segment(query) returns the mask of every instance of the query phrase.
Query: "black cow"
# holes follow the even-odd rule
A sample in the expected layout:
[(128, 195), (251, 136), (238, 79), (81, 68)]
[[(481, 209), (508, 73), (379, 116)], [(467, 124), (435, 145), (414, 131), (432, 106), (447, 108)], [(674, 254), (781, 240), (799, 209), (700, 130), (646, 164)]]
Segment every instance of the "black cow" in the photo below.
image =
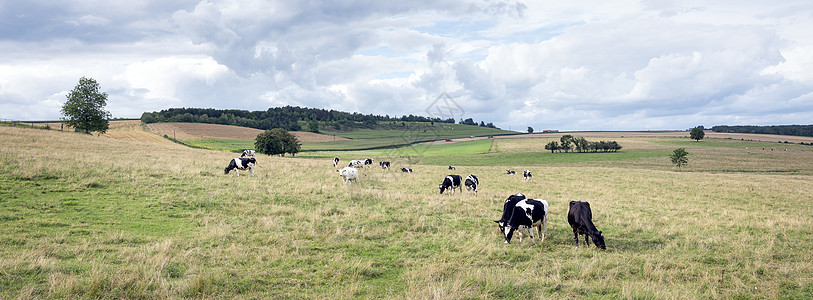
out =
[(453, 166), (449, 166), (448, 169), (451, 170), (455, 170), (457, 169)]
[(382, 169), (384, 169), (389, 170), (390, 168), (391, 163), (387, 161), (383, 161), (379, 163)]
[(510, 175), (515, 175), (516, 173), (516, 171), (510, 170), (511, 169), (507, 170), (507, 174)]
[[(508, 244), (513, 236), (513, 232), (517, 230), (525, 229), (535, 243), (535, 239), (533, 233), (533, 227), (537, 227), (542, 242), (544, 242), (546, 231), (546, 226), (549, 206), (546, 200), (530, 199), (525, 199), (517, 202), (511, 217), (505, 226), (503, 231), (505, 238), (504, 243)], [(522, 235), (520, 235), (520, 244), (522, 241)]]
[(366, 166), (368, 165), (372, 166), (373, 164), (373, 159), (369, 158), (368, 158), (364, 160), (364, 166), (366, 170)]
[(500, 233), (503, 233), (505, 226), (510, 219), (512, 215), (517, 202), (526, 199), (526, 196), (520, 193), (510, 196), (505, 200), (504, 205), (503, 213), (500, 220), (493, 221), (498, 225)]
[(253, 177), (253, 170), (256, 163), (256, 158), (235, 158), (230, 161), (229, 165), (225, 169), (226, 176), (231, 170), (235, 170), (237, 172), (237, 176), (239, 176), (239, 170), (244, 170), (248, 169)]
[(477, 194), (479, 184), (479, 180), (477, 176), (473, 174), (471, 174), (466, 177), (464, 184), (466, 188), (468, 194), (471, 190), (472, 191), (476, 194)]
[(450, 194), (454, 195), (454, 190), (456, 189), (460, 189), (461, 194), (462, 192), (462, 179), (460, 175), (450, 175), (446, 176), (442, 184), (439, 185), (440, 193), (442, 195), (444, 191), (449, 190), (451, 191)]
[(334, 168), (338, 166), (340, 160), (339, 157), (334, 157), (333, 160)]
[(532, 178), (532, 174), (530, 170), (525, 170), (523, 174), (524, 178), (525, 181), (530, 182)]
[(402, 166), (401, 170), (402, 172), (407, 173), (411, 173), (414, 171), (410, 168), (403, 168)]
[(589, 248), (588, 236), (592, 237), (594, 244), (600, 249), (605, 250), (606, 248), (602, 232), (597, 230), (592, 221), (592, 213), (588, 202), (575, 201), (571, 201), (569, 205), (569, 209), (567, 218), (569, 223), (573, 230), (574, 236), (574, 241), (578, 244), (578, 234), (585, 234), (585, 243)]

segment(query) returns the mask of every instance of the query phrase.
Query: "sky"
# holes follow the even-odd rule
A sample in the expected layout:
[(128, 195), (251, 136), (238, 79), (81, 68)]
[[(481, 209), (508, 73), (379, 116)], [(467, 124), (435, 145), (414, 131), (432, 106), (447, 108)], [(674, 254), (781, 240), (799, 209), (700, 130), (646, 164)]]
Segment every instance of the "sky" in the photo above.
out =
[(504, 129), (613, 130), (680, 130), (697, 126), (813, 124), (813, 1), (740, 1), (557, 1), (443, 0), (388, 1), (372, 0), (325, 1), (195, 0), (61, 0), (0, 0), (0, 119), (27, 120), (57, 120), (67, 95), (83, 76), (95, 79), (108, 95), (107, 109), (115, 118), (139, 118), (142, 113), (177, 107), (259, 110), (288, 105), (392, 116), (417, 115), (491, 122)]

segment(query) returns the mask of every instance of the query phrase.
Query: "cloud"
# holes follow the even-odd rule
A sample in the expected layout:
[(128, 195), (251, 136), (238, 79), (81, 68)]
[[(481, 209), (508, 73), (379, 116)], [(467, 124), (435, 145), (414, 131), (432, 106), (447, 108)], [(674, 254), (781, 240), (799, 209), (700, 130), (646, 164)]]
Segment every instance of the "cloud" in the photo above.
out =
[(109, 93), (109, 108), (116, 117), (138, 117), (142, 112), (182, 106), (264, 110), (271, 106), (294, 105), (392, 115), (425, 114), (426, 106), (444, 92), (465, 108), (466, 116), (507, 128), (606, 129), (681, 129), (703, 124), (707, 126), (732, 122), (743, 124), (809, 123), (813, 115), (809, 102), (813, 89), (813, 78), (808, 71), (813, 65), (813, 37), (808, 34), (813, 6), (806, 1), (727, 3), (704, 3), (624, 0), (620, 2), (502, 1), (495, 0), (386, 2), (367, 0), (340, 2), (330, 1), (216, 0), (103, 2), (99, 0), (74, 0), (55, 3), (34, 0), (0, 4), (0, 103), (9, 118), (57, 119), (61, 100), (81, 76), (95, 77)]

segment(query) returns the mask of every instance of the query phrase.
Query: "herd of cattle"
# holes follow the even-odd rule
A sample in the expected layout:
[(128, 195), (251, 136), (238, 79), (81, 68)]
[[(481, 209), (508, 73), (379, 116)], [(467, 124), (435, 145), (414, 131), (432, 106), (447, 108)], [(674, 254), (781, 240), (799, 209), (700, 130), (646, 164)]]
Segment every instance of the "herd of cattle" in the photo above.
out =
[[(544, 242), (549, 211), (549, 203), (545, 200), (527, 198), (522, 194), (508, 196), (504, 203), (502, 217), (496, 222), (506, 244), (510, 242), (515, 231), (519, 231), (519, 241), (522, 242), (523, 230), (531, 237), (532, 241), (536, 243), (532, 228), (536, 227), (540, 238), (540, 242)], [(588, 202), (570, 201), (567, 219), (573, 231), (575, 243), (579, 244), (579, 235), (584, 235), (585, 243), (589, 247), (588, 237), (592, 239), (595, 246), (603, 250), (606, 249), (602, 232), (597, 229), (592, 221), (592, 212)], [(462, 194), (462, 187), (465, 186), (467, 192), (477, 194), (479, 179), (475, 174), (470, 174), (464, 179), (459, 175), (447, 175), (439, 186), (440, 194), (446, 193), (452, 195), (457, 188)], [(365, 169), (373, 164), (373, 159), (368, 158), (364, 160), (351, 160), (347, 166), (336, 171), (346, 184), (358, 183), (358, 168)], [(239, 170), (249, 170), (252, 177), (256, 161), (253, 150), (245, 150), (240, 158), (233, 158), (225, 169), (225, 175), (234, 169), (239, 177)], [(532, 175), (530, 169), (523, 172), (524, 181), (530, 182)], [(391, 162), (383, 161), (378, 164), (384, 170), (390, 170)], [(340, 159), (336, 156), (333, 160), (334, 167), (338, 167)], [(412, 173), (413, 169), (401, 168), (401, 172)], [(507, 170), (506, 174), (514, 175), (517, 171)], [(448, 170), (456, 170), (455, 166), (449, 166)]]

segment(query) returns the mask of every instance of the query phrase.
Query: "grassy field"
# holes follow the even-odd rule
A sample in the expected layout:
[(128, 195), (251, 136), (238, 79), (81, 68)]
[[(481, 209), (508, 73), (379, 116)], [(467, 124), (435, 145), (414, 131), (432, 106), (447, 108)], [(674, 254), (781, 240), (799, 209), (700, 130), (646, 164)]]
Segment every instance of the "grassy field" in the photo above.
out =
[[(450, 298), (655, 299), (740, 298), (803, 299), (813, 294), (813, 205), (813, 148), (788, 144), (789, 151), (765, 151), (740, 141), (692, 141), (669, 138), (616, 138), (624, 148), (620, 153), (592, 154), (544, 152), (545, 139), (496, 139), (489, 154), (457, 154), (484, 148), (484, 141), (428, 147), (420, 163), (414, 164), (412, 175), (375, 169), (362, 171), (358, 185), (343, 186), (328, 159), (259, 157), (255, 177), (221, 174), (233, 153), (184, 147), (173, 143), (138, 140), (122, 140), (63, 132), (0, 127), (0, 298), (394, 298), (401, 299)], [(550, 201), (550, 219), (545, 243), (504, 244), (492, 221), (500, 217), (503, 199), (516, 192)], [(566, 218), (568, 201), (590, 201), (596, 226), (605, 233), (607, 251), (575, 246)], [(478, 174), (482, 184), (479, 195), (438, 195), (437, 184), (450, 170), (431, 159), (457, 160), (458, 174)], [(679, 173), (663, 154), (682, 146), (691, 153), (688, 167)], [(521, 176), (502, 175), (508, 167), (534, 170), (534, 181), (523, 184)], [(394, 168), (408, 162), (395, 160)]]

